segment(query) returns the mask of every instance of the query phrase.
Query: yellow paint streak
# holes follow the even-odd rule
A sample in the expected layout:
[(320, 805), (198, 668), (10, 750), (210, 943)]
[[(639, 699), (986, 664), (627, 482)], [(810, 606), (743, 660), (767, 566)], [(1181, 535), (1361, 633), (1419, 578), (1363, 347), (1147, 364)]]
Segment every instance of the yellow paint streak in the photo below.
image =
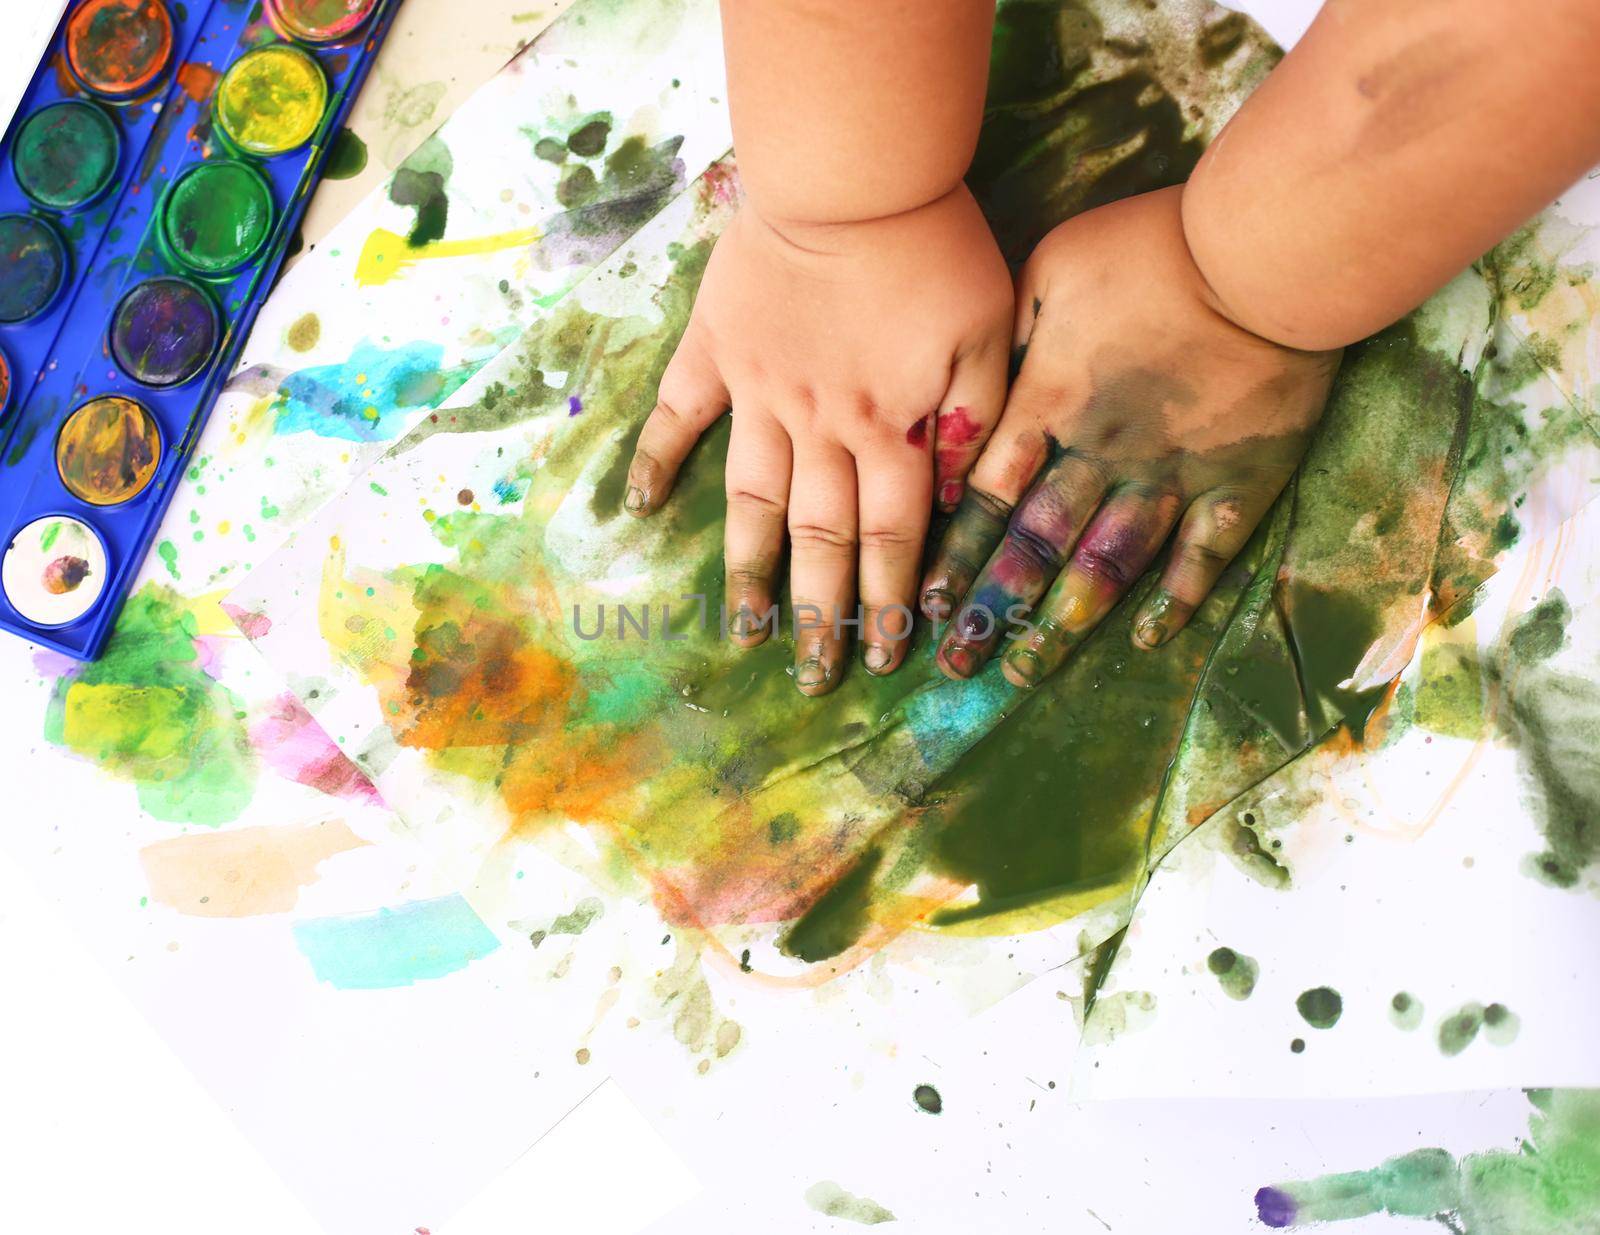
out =
[(139, 850), (152, 899), (188, 916), (236, 918), (293, 910), (303, 887), (318, 880), (320, 864), (334, 855), (366, 845), (341, 819), (309, 825), (254, 827), (214, 833), (197, 833), (156, 842)]
[(358, 286), (381, 286), (398, 277), (406, 268), (419, 261), (477, 255), (530, 245), (541, 239), (542, 231), (539, 227), (529, 227), (484, 236), (436, 241), (412, 248), (403, 236), (386, 229), (376, 229), (367, 237), (357, 261), (356, 280)]

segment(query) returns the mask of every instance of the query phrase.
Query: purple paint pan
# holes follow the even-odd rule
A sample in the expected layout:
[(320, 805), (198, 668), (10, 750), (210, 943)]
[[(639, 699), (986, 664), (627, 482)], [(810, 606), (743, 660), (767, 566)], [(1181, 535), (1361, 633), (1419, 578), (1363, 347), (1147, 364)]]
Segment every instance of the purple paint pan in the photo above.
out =
[(134, 380), (156, 388), (173, 387), (191, 379), (204, 370), (216, 348), (221, 328), (219, 313), (208, 294), (189, 280), (171, 276), (150, 279), (132, 288), (119, 303), (110, 326), (110, 346), (115, 363)]

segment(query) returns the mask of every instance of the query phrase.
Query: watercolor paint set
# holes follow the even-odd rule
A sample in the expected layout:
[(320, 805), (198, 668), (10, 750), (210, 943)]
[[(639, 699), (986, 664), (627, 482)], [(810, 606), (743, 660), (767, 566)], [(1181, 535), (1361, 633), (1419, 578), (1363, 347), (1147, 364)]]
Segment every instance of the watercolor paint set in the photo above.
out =
[(392, 21), (398, 0), (72, 0), (0, 144), (0, 592), (0, 627), (78, 659), (93, 659), (100, 652), (187, 465), (189, 455), (288, 250), (331, 145)]

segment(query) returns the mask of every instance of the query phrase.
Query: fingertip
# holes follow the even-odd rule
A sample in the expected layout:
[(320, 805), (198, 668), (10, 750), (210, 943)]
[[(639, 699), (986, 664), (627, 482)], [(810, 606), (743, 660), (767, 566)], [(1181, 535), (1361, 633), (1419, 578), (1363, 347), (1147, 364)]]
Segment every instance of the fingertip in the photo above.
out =
[(797, 689), (803, 694), (809, 697), (817, 697), (831, 692), (838, 685), (839, 675), (832, 664), (819, 657), (812, 656), (797, 664), (794, 677)]
[(954, 609), (954, 599), (948, 591), (936, 584), (930, 584), (924, 588), (919, 598), (919, 607), (924, 617), (936, 623), (943, 623), (949, 621)]
[(1031, 689), (1039, 684), (1044, 675), (1044, 667), (1037, 653), (1028, 647), (1016, 647), (1007, 652), (1002, 662), (1002, 673), (1013, 686), (1024, 689)]
[(880, 677), (890, 674), (897, 668), (903, 658), (902, 651), (903, 645), (879, 643), (874, 642), (863, 645), (862, 657), (863, 665), (867, 672), (873, 676)]
[(650, 503), (647, 491), (637, 485), (630, 485), (624, 495), (623, 506), (625, 512), (635, 517), (642, 518), (652, 513), (653, 508)]

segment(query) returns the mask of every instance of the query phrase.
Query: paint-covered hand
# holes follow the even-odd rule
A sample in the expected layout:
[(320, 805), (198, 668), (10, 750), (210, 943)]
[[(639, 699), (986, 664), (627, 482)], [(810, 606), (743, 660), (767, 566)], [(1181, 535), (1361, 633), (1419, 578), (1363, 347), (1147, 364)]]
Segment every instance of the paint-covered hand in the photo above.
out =
[(1172, 187), (1095, 209), (1058, 226), (1037, 248), (1019, 277), (1016, 343), (1024, 358), (995, 434), (973, 469), (967, 491), (923, 583), (920, 606), (928, 618), (951, 622), (938, 651), (939, 666), (950, 676), (969, 677), (1008, 634), (1003, 670), (1013, 685), (1031, 686), (1059, 667), (1142, 574), (1177, 529), (1165, 571), (1133, 620), (1135, 646), (1156, 649), (1182, 628), (1252, 532), (1297, 467), (1325, 402), (1340, 353), (1295, 351), (1258, 337), (1223, 317), (1188, 251), (1180, 213), (1182, 189)]
[(625, 507), (646, 516), (665, 503), (681, 465), (700, 435), (731, 406), (733, 417), (726, 471), (726, 601), (733, 637), (745, 647), (759, 644), (777, 624), (774, 606), (786, 535), (791, 544), (790, 585), (796, 624), (795, 681), (804, 694), (824, 694), (839, 683), (857, 617), (865, 666), (876, 675), (892, 671), (903, 659), (935, 494), (947, 509), (960, 501), (964, 479), (1003, 404), (1014, 295), (1006, 267), (977, 205), (963, 185), (933, 203), (886, 219), (777, 228), (746, 203), (719, 240), (708, 265), (689, 324), (660, 385), (657, 404), (643, 427), (629, 471)]

